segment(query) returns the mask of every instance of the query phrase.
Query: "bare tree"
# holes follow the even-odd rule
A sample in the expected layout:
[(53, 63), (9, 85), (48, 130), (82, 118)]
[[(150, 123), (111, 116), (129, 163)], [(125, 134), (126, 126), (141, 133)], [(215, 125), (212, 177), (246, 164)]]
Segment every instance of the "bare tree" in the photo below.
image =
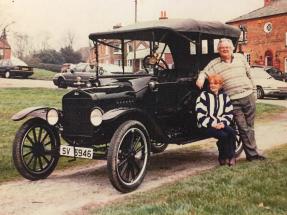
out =
[(68, 47), (73, 48), (74, 42), (76, 35), (75, 37), (75, 33), (70, 30), (69, 30), (64, 37), (64, 46), (62, 47)]
[(13, 52), (15, 56), (21, 59), (23, 59), (25, 56), (26, 55), (31, 52), (31, 46), (29, 46), (30, 42), (29, 37), (27, 34), (19, 33), (20, 32), (15, 32), (14, 35), (14, 43)]

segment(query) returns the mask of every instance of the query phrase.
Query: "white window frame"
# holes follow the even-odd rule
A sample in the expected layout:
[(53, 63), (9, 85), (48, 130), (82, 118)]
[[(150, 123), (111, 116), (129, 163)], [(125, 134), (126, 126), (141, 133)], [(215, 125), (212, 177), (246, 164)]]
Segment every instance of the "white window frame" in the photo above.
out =
[(287, 32), (285, 32), (285, 45), (287, 48)]
[(250, 53), (244, 53), (246, 59), (250, 66), (251, 61), (251, 57)]

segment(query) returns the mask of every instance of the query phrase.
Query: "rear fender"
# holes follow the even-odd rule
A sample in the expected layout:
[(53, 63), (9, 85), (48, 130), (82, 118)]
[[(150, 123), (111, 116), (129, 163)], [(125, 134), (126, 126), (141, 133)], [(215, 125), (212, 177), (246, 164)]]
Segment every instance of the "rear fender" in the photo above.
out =
[(40, 107), (31, 107), (24, 109), (17, 113), (13, 115), (11, 119), (14, 121), (19, 121), (27, 117), (36, 118), (36, 117), (41, 118), (45, 120), (46, 120), (46, 116), (47, 112), (50, 108), (46, 107), (38, 106)]

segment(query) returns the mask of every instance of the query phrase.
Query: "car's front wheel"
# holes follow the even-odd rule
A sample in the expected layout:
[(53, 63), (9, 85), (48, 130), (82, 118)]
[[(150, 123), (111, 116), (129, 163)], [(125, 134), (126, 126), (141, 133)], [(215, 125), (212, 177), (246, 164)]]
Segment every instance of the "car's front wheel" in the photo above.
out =
[(9, 71), (6, 71), (4, 75), (5, 78), (10, 78), (11, 75)]
[(258, 86), (257, 89), (257, 98), (259, 99), (263, 99), (264, 97), (264, 92), (262, 88), (263, 87)]
[(58, 153), (60, 142), (58, 134), (54, 131), (52, 127), (48, 125), (46, 121), (37, 118), (33, 118), (24, 123), (17, 132), (13, 144), (13, 160), (16, 168), (21, 175), (25, 178), (31, 180), (36, 180), (43, 179), (47, 177), (52, 173), (56, 166), (59, 158), (59, 154)]
[(61, 78), (58, 79), (58, 87), (61, 88), (67, 88), (67, 85), (65, 80), (61, 77)]
[(150, 142), (149, 135), (147, 130), (143, 124), (137, 121), (132, 120), (124, 122), (120, 125), (112, 137), (108, 151), (107, 162), (107, 166), (108, 170), (109, 178), (113, 186), (119, 191), (124, 193), (132, 191), (136, 189), (142, 182), (145, 176), (150, 154)]

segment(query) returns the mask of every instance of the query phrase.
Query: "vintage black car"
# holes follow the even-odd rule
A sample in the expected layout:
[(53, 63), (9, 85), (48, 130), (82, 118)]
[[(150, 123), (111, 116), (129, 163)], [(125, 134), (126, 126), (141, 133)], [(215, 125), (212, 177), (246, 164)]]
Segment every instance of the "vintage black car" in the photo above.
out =
[[(120, 40), (123, 54), (126, 41), (138, 40), (149, 41), (150, 45), (150, 52), (143, 61), (147, 74), (125, 74), (113, 76), (99, 76), (98, 67), (93, 82), (94, 87), (74, 89), (63, 96), (61, 110), (49, 107), (30, 107), (14, 115), (12, 119), (16, 121), (29, 118), (17, 132), (13, 145), (13, 157), (16, 168), (22, 176), (30, 180), (36, 180), (46, 178), (53, 172), (60, 156), (72, 156), (73, 158), (106, 159), (109, 178), (113, 186), (121, 192), (129, 192), (135, 190), (142, 182), (145, 176), (151, 153), (159, 153), (164, 151), (168, 144), (185, 144), (206, 138), (197, 126), (195, 108), (195, 102), (200, 92), (195, 83), (198, 73), (209, 61), (217, 56), (215, 45), (221, 37), (230, 38), (236, 44), (240, 34), (240, 30), (218, 22), (204, 22), (191, 19), (179, 20), (164, 20), (139, 23), (106, 32), (93, 33), (88, 36), (94, 43), (96, 55), (98, 57), (98, 44), (112, 45), (108, 40)], [(164, 52), (167, 47), (171, 50), (174, 65), (171, 70), (162, 57)], [(242, 150), (242, 144), (238, 135), (236, 154), (240, 154)], [(106, 78), (111, 78), (115, 80), (104, 85), (101, 81)], [(159, 43), (164, 43), (164, 48), (159, 52)], [(60, 137), (66, 141), (61, 143)], [(122, 57), (125, 63), (125, 53)]]
[(0, 76), (7, 78), (16, 77), (27, 78), (32, 75), (33, 75), (33, 67), (28, 66), (27, 64), (19, 59), (13, 57), (10, 59), (4, 59), (0, 60)]

